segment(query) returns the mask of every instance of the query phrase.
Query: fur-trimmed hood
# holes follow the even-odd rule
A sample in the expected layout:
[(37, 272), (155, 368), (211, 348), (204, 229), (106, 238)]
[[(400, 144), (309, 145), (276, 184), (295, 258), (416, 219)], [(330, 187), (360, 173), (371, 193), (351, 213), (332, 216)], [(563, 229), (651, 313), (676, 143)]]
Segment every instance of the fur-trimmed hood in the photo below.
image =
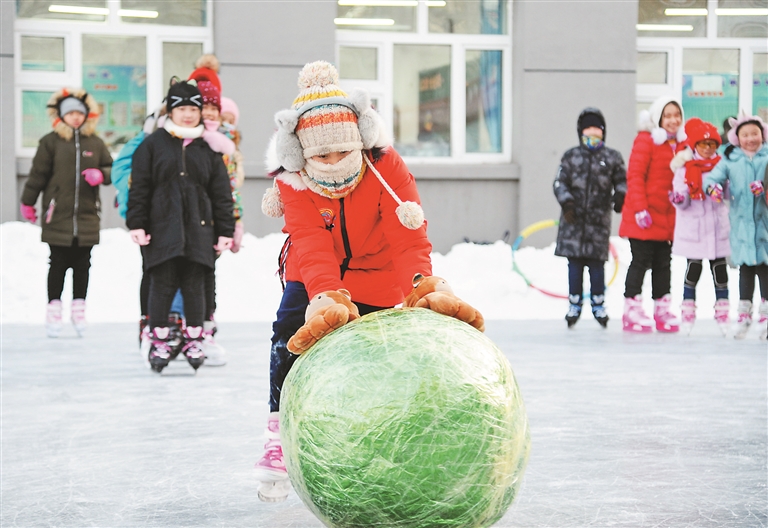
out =
[(667, 133), (665, 129), (661, 128), (660, 123), (661, 118), (664, 108), (670, 103), (674, 103), (680, 108), (681, 114), (681, 124), (676, 135), (677, 142), (683, 142), (687, 137), (685, 133), (683, 123), (685, 122), (682, 105), (676, 96), (669, 95), (665, 95), (658, 98), (653, 102), (648, 110), (643, 110), (639, 113), (638, 120), (638, 130), (650, 132), (653, 140), (654, 144), (659, 145), (667, 141)]
[(51, 120), (54, 131), (61, 137), (66, 140), (70, 140), (74, 134), (73, 129), (64, 122), (59, 114), (59, 108), (61, 101), (68, 97), (75, 97), (83, 102), (88, 112), (86, 119), (80, 128), (80, 134), (84, 136), (94, 135), (99, 116), (99, 107), (95, 99), (82, 88), (63, 88), (51, 96), (48, 102), (47, 109), (48, 116)]

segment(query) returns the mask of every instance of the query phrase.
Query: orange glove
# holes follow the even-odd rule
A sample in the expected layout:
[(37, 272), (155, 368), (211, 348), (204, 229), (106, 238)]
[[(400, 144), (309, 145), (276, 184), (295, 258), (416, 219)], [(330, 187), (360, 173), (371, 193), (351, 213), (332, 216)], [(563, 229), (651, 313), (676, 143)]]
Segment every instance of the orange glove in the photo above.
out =
[(297, 355), (305, 352), (324, 336), (336, 329), (360, 317), (357, 306), (351, 300), (351, 295), (345, 288), (335, 291), (328, 291), (318, 294), (312, 299), (307, 307), (305, 317), (305, 324), (288, 340), (287, 347), (290, 352)]
[(434, 276), (426, 277), (420, 274), (416, 274), (413, 279), (414, 290), (404, 299), (403, 307), (418, 307), (427, 308), (438, 313), (452, 317), (469, 324), (480, 331), (484, 331), (484, 319), (481, 313), (474, 308), (457, 297), (444, 279)]

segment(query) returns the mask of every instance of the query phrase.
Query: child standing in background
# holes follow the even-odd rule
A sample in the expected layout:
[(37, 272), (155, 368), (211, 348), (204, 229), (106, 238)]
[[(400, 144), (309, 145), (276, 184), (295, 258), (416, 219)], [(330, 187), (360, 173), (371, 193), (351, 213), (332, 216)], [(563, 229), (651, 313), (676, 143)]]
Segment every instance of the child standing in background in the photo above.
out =
[(46, 211), (42, 225), (42, 241), (50, 245), (50, 265), (48, 277), (48, 299), (46, 329), (49, 337), (58, 337), (62, 328), (62, 307), (61, 298), (66, 272), (71, 267), (73, 271), (73, 299), (71, 307), (71, 320), (79, 336), (86, 330), (85, 303), (89, 279), (91, 248), (99, 242), (100, 220), (100, 207), (99, 184), (109, 185), (112, 159), (104, 142), (95, 135), (99, 107), (94, 98), (83, 89), (61, 89), (51, 97), (47, 106), (54, 130), (41, 139), (21, 199), (21, 215), (32, 223), (37, 221), (36, 201), (43, 192), (43, 205)]
[(578, 115), (577, 130), (580, 145), (569, 150), (563, 155), (554, 184), (554, 193), (562, 208), (557, 237), (556, 255), (568, 258), (569, 280), (569, 310), (565, 318), (570, 329), (581, 316), (584, 268), (588, 266), (590, 278), (590, 296), (593, 315), (601, 326), (607, 327), (608, 317), (604, 306), (605, 288), (604, 265), (608, 259), (611, 224), (611, 208), (620, 213), (626, 192), (626, 175), (622, 155), (604, 144), (606, 127), (603, 115), (598, 108), (586, 108)]
[(739, 266), (739, 287), (740, 297), (737, 323), (734, 336), (737, 340), (745, 338), (752, 321), (752, 309), (756, 275), (759, 279), (761, 301), (759, 311), (760, 339), (768, 338), (768, 208), (763, 180), (768, 166), (768, 147), (765, 143), (768, 135), (768, 127), (759, 116), (748, 116), (743, 114), (737, 119), (732, 119), (728, 137), (731, 146), (727, 148), (721, 161), (704, 179), (704, 187), (714, 201), (724, 201), (726, 182), (730, 193), (730, 243), (732, 250), (732, 263)]
[(687, 264), (681, 310), (683, 330), (689, 335), (696, 319), (696, 287), (702, 272), (702, 259), (708, 259), (715, 287), (715, 318), (723, 334), (727, 335), (729, 320), (728, 280), (726, 258), (730, 255), (728, 205), (706, 198), (701, 179), (710, 172), (722, 158), (716, 153), (721, 140), (716, 126), (693, 117), (685, 124), (686, 144), (688, 148), (678, 153), (670, 164), (675, 173), (670, 200), (677, 208), (673, 248), (673, 253), (687, 258)]
[(241, 135), (237, 127), (239, 119), (239, 109), (237, 105), (231, 98), (221, 96), (221, 113), (220, 117), (222, 130), (235, 144), (236, 149), (233, 155), (225, 158), (230, 176), (230, 183), (232, 190), (234, 209), (234, 213), (236, 220), (235, 229), (231, 251), (236, 254), (240, 249), (244, 232), (242, 200), (240, 190), (244, 182), (245, 176), (243, 156), (239, 148)]

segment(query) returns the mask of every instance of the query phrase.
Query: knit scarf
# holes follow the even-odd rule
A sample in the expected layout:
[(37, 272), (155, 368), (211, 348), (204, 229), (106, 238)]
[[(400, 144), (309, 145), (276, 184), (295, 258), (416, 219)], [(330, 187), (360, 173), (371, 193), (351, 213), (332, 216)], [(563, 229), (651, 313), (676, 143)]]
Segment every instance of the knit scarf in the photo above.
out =
[(705, 196), (702, 187), (702, 174), (706, 172), (710, 172), (722, 158), (718, 155), (713, 158), (707, 159), (694, 159), (685, 163), (685, 182), (688, 188), (690, 196), (692, 200), (704, 200)]
[(310, 159), (306, 160), (305, 168), (299, 172), (302, 180), (314, 193), (334, 199), (343, 198), (353, 191), (362, 179), (365, 171), (365, 165), (361, 150), (354, 150), (336, 164), (328, 164)]
[(201, 137), (205, 129), (202, 123), (195, 127), (183, 127), (174, 123), (171, 119), (166, 119), (163, 128), (174, 137), (186, 139), (193, 139)]

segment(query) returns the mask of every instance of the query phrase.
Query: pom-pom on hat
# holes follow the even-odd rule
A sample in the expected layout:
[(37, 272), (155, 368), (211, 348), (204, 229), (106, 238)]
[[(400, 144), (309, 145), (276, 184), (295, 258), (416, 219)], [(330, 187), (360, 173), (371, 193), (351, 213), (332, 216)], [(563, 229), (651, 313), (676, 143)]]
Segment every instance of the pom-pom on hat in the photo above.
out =
[(718, 131), (715, 126), (696, 117), (695, 117), (688, 120), (685, 124), (686, 144), (693, 149), (697, 143), (707, 140), (715, 141), (719, 146), (721, 143), (721, 139)]
[(202, 97), (203, 105), (210, 104), (217, 107), (220, 113), (222, 109), (220, 91), (211, 81), (200, 81), (198, 84), (198, 89)]
[(756, 115), (752, 116), (748, 115), (742, 110), (737, 118), (729, 118), (729, 121), (731, 128), (728, 132), (727, 136), (729, 143), (735, 146), (740, 146), (738, 135), (739, 128), (746, 124), (753, 124), (761, 128), (763, 140), (764, 144), (768, 139), (768, 125), (764, 122), (761, 117)]
[(205, 81), (213, 83), (221, 94), (222, 90), (222, 86), (218, 74), (221, 65), (215, 55), (211, 54), (204, 54), (195, 61), (195, 69), (188, 78), (188, 80), (194, 80), (198, 82)]
[(191, 82), (182, 81), (178, 82), (172, 82), (167, 95), (166, 100), (167, 112), (169, 113), (175, 108), (183, 106), (194, 106), (201, 109), (203, 104), (200, 92), (195, 83)]
[(231, 113), (234, 117), (234, 125), (237, 126), (239, 119), (239, 109), (236, 103), (230, 98), (222, 96), (221, 99), (221, 113)]
[[(661, 118), (664, 110), (668, 104), (673, 103), (680, 109), (682, 120), (684, 117), (682, 105), (676, 97), (670, 94), (661, 96), (654, 101), (648, 110), (644, 110), (639, 113), (638, 122), (638, 127), (640, 131), (646, 131), (650, 132), (655, 144), (659, 145), (667, 142), (667, 133), (665, 129), (661, 128)], [(681, 125), (676, 135), (677, 142), (683, 142), (686, 138), (684, 130), (684, 126)]]

